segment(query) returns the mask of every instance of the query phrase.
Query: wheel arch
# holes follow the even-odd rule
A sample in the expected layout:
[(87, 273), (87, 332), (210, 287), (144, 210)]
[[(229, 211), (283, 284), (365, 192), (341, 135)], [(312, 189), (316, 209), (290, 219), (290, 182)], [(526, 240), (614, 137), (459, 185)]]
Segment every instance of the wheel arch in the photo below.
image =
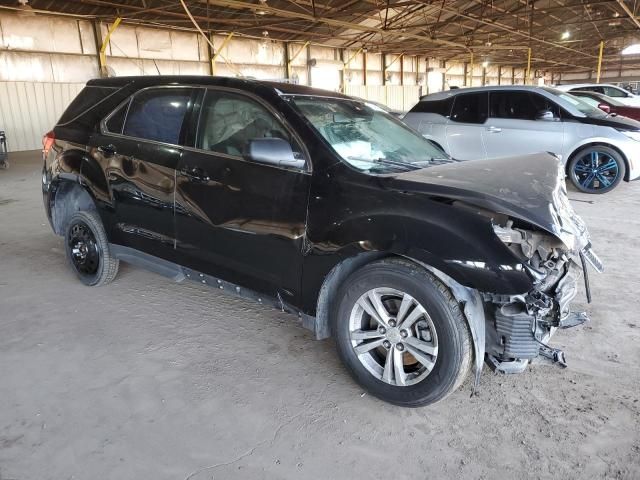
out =
[(627, 157), (620, 148), (610, 143), (603, 141), (595, 141), (593, 142), (588, 142), (580, 145), (574, 148), (572, 152), (567, 156), (567, 160), (565, 164), (565, 172), (567, 176), (570, 175), (569, 167), (572, 159), (578, 152), (584, 149), (596, 146), (603, 146), (615, 150), (622, 158), (624, 162), (625, 166), (625, 174), (623, 180), (628, 182), (630, 178), (630, 166), (629, 161)]
[(318, 339), (328, 338), (332, 336), (330, 316), (332, 307), (336, 305), (338, 291), (346, 279), (352, 274), (366, 265), (379, 260), (389, 258), (397, 258), (410, 262), (435, 276), (450, 290), (452, 295), (460, 305), (472, 338), (474, 355), (474, 388), (478, 385), (483, 365), (486, 339), (484, 305), (480, 293), (476, 290), (462, 285), (445, 273), (432, 266), (408, 256), (389, 252), (366, 252), (346, 259), (336, 265), (325, 278), (318, 297), (315, 321), (315, 332)]
[(98, 211), (97, 206), (94, 198), (91, 194), (89, 190), (85, 188), (77, 181), (67, 179), (58, 181), (55, 186), (55, 191), (51, 198), (51, 219), (54, 232), (59, 235), (64, 235), (65, 229), (69, 219), (76, 211)]

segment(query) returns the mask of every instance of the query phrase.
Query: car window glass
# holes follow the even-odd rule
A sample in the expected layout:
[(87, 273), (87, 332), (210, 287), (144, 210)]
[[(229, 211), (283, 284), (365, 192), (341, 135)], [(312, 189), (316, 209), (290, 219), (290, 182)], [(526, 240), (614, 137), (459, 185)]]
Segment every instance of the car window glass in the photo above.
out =
[(212, 90), (208, 90), (205, 97), (201, 111), (196, 146), (201, 149), (237, 156), (244, 156), (248, 150), (249, 143), (252, 139), (265, 138), (280, 138), (288, 141), (291, 145), (296, 158), (302, 158), (301, 149), (286, 129), (275, 116), (259, 103), (245, 96), (237, 94)]
[(191, 95), (191, 89), (173, 88), (164, 88), (143, 91), (133, 97), (128, 112), (123, 132), (124, 135), (173, 144), (179, 144), (180, 133)]
[(615, 97), (622, 98), (627, 97), (627, 93), (619, 89), (611, 87), (603, 87), (604, 89), (604, 94), (611, 97)]
[(582, 96), (580, 96), (580, 99), (592, 106), (598, 108), (599, 102), (596, 100), (590, 97)]
[(130, 102), (126, 102), (118, 108), (110, 117), (106, 123), (106, 128), (109, 132), (113, 133), (122, 134), (123, 126), (129, 103)]
[(535, 117), (538, 118), (542, 116), (543, 112), (550, 112), (553, 114), (553, 118), (560, 118), (560, 109), (558, 105), (549, 99), (543, 96), (536, 93), (530, 93), (530, 98), (534, 107)]
[(486, 121), (488, 113), (488, 100), (486, 91), (481, 93), (462, 94), (455, 96), (454, 103), (451, 116), (451, 120), (461, 123), (468, 123), (481, 124)]
[(419, 102), (410, 110), (410, 113), (429, 113), (438, 114), (448, 118), (450, 115), (453, 102), (453, 97), (445, 99), (439, 100), (430, 100), (426, 99)]
[(529, 92), (496, 91), (490, 93), (490, 116), (493, 118), (501, 118), (527, 120), (534, 120), (536, 115), (536, 107)]

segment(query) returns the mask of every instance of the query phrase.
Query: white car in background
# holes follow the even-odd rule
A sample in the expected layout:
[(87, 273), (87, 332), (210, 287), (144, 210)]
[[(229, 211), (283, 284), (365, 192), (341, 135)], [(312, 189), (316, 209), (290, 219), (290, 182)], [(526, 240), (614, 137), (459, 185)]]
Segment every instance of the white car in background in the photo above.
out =
[(618, 86), (607, 84), (594, 84), (584, 83), (582, 84), (577, 84), (559, 85), (555, 87), (559, 90), (567, 92), (578, 91), (588, 91), (603, 94), (612, 97), (628, 106), (640, 107), (640, 96), (634, 94)]

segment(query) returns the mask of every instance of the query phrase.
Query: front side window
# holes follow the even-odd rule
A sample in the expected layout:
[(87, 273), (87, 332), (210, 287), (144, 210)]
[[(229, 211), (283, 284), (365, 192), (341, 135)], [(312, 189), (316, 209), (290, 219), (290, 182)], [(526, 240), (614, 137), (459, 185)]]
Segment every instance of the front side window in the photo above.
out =
[(627, 92), (624, 91), (620, 89), (612, 87), (603, 87), (605, 96), (606, 95), (612, 97), (622, 98), (626, 98), (628, 96)]
[(294, 140), (291, 135), (278, 119), (262, 105), (256, 101), (245, 96), (224, 91), (208, 90), (202, 106), (196, 143), (196, 147), (204, 150), (222, 153), (235, 156), (246, 156), (251, 139), (280, 138), (290, 143), (297, 158), (302, 158), (301, 149)]
[(292, 95), (287, 98), (298, 111), (333, 149), (344, 162), (362, 171), (370, 173), (386, 173), (413, 170), (426, 167), (435, 160), (439, 162), (449, 161), (443, 158), (444, 154), (424, 138), (390, 115), (378, 109), (374, 109), (359, 101), (347, 99)]
[(145, 90), (133, 96), (127, 115), (123, 131), (123, 135), (178, 145), (180, 138), (180, 134), (192, 91), (188, 88), (160, 88), (158, 89)]
[(578, 97), (583, 101), (595, 108), (598, 108), (599, 102), (596, 100), (590, 97), (582, 96)]
[(536, 117), (536, 108), (529, 92), (520, 92), (499, 91), (490, 93), (490, 117), (495, 118), (515, 119), (524, 120), (534, 120)]
[(480, 93), (476, 93), (462, 94), (455, 96), (455, 98), (451, 115), (451, 120), (460, 123), (482, 124), (486, 121), (488, 113), (488, 92), (482, 92)]

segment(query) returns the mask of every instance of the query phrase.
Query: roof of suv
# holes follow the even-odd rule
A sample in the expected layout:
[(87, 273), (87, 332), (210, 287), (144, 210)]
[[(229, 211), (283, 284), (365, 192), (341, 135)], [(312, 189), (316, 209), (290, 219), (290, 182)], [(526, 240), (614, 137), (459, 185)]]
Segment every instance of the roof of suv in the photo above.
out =
[(179, 75), (168, 75), (166, 76), (127, 76), (93, 79), (86, 83), (90, 86), (119, 87), (133, 84), (140, 88), (168, 85), (190, 85), (223, 86), (248, 90), (254, 90), (262, 86), (272, 88), (277, 94), (291, 94), (325, 96), (337, 97), (346, 99), (350, 97), (337, 92), (300, 85), (282, 82), (230, 77), (215, 76)]
[(520, 91), (524, 90), (541, 92), (544, 91), (542, 87), (527, 85), (497, 85), (495, 86), (473, 87), (456, 88), (455, 89), (439, 92), (423, 96), (419, 99), (422, 101), (441, 100), (455, 96), (460, 94), (481, 92), (488, 91)]

